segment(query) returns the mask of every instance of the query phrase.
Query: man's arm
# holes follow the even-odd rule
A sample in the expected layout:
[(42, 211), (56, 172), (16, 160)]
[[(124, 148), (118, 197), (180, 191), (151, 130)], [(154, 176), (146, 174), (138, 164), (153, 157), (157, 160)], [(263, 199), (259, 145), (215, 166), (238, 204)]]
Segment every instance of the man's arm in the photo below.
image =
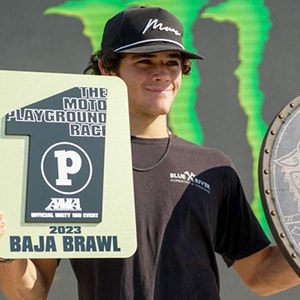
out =
[(51, 286), (57, 265), (57, 259), (18, 259), (8, 264), (0, 264), (0, 287), (7, 299), (23, 299), (21, 300), (30, 299), (43, 300), (47, 298), (47, 295)]
[(280, 292), (297, 285), (300, 284), (300, 279), (298, 276), (290, 266), (282, 254), (278, 247), (268, 247), (248, 257), (236, 261), (233, 265), (234, 268), (246, 284), (249, 287), (258, 294), (262, 296), (266, 296)]
[[(51, 286), (57, 265), (57, 259), (17, 259), (8, 264), (0, 264), (0, 288), (3, 292), (6, 298), (10, 300), (16, 300), (20, 299), (24, 300), (28, 299), (43, 300), (47, 298), (47, 295)], [(6, 230), (7, 222), (2, 212), (0, 212), (0, 237), (5, 234)]]

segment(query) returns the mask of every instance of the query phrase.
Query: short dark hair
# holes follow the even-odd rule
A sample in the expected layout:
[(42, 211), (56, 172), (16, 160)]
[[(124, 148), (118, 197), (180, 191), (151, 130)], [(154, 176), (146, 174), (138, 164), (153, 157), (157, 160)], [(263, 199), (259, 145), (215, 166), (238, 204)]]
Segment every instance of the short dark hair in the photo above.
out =
[[(117, 53), (112, 51), (106, 52), (100, 50), (91, 55), (90, 60), (87, 67), (85, 68), (84, 73), (85, 74), (97, 75), (101, 75), (101, 72), (98, 66), (98, 61), (101, 60), (103, 65), (104, 69), (108, 71), (112, 71), (118, 74), (121, 59), (127, 54)], [(189, 75), (191, 71), (191, 60), (185, 57), (181, 53), (182, 61), (182, 73), (185, 75)]]

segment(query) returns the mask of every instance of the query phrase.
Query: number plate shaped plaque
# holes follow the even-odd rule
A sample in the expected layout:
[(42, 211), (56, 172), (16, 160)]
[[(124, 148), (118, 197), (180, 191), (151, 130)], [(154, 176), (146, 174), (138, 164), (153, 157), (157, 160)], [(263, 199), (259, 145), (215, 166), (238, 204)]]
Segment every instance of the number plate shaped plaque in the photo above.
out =
[(136, 248), (135, 210), (134, 203), (127, 91), (125, 83), (117, 77), (104, 76), (6, 71), (0, 71), (0, 110), (1, 122), (0, 151), (1, 169), (0, 210), (3, 211), (8, 222), (7, 231), (0, 239), (0, 257), (11, 258), (27, 257), (32, 258), (129, 257), (134, 253)]

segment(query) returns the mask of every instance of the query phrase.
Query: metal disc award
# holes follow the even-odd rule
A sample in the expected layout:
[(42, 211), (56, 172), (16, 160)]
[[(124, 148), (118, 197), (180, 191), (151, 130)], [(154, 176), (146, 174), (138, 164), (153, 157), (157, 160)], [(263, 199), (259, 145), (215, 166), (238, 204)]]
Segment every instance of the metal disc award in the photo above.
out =
[(273, 235), (278, 245), (281, 249), (287, 260), (300, 277), (300, 96), (291, 101), (280, 111), (271, 124), (265, 136), (261, 149), (259, 167), (259, 177), (260, 189), (264, 210)]

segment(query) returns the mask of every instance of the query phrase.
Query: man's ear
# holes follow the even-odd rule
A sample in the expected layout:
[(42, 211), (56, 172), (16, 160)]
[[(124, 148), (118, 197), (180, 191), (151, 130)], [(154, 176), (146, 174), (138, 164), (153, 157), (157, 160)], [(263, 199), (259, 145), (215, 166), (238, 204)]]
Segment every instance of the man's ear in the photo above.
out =
[(112, 75), (111, 72), (106, 70), (103, 66), (103, 64), (101, 60), (99, 58), (98, 62), (98, 66), (102, 75)]

